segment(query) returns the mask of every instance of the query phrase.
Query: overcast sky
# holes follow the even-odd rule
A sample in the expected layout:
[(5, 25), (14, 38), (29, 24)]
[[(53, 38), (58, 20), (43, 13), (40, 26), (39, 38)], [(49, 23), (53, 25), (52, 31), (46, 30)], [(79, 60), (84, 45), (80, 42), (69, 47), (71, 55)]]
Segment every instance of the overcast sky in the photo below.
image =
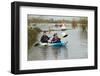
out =
[[(82, 17), (76, 16), (61, 16), (49, 15), (36, 15), (30, 14), (29, 13), (28, 18), (35, 18), (33, 17), (37, 18), (50, 19), (59, 20), (63, 19), (68, 20), (73, 20), (74, 19), (79, 20), (81, 17), (82, 19)], [(85, 17), (83, 17), (83, 18), (87, 18)]]

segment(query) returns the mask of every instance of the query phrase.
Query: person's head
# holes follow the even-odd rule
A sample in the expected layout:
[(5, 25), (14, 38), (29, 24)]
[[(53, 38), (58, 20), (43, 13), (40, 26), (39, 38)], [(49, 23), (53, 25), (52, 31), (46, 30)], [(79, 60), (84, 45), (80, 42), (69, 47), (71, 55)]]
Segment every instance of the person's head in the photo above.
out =
[(58, 37), (56, 32), (53, 36), (56, 38)]
[(46, 31), (45, 32), (44, 30), (43, 35), (46, 35)]

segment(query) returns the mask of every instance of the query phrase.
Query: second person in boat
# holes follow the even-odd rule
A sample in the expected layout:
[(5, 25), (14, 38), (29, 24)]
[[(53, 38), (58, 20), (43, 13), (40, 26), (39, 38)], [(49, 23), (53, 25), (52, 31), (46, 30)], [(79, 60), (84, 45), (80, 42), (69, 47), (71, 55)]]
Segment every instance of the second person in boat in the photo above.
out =
[(51, 43), (61, 43), (61, 40), (58, 36), (56, 32), (53, 36), (52, 41), (51, 39)]

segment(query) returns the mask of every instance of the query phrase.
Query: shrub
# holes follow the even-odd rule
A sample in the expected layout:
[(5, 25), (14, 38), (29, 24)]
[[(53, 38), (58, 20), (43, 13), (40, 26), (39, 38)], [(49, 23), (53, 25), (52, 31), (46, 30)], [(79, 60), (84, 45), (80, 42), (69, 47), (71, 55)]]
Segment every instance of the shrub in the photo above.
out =
[(37, 41), (37, 37), (38, 35), (41, 31), (41, 29), (37, 28), (31, 29), (33, 28), (28, 28), (28, 48), (29, 50), (36, 41)]

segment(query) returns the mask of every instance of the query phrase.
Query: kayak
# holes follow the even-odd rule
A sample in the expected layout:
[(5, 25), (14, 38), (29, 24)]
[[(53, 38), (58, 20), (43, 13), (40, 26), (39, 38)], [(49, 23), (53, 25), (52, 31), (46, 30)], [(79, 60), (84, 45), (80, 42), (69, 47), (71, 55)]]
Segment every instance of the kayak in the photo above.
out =
[(47, 47), (45, 46), (56, 47), (61, 47), (65, 46), (65, 48), (68, 42), (67, 40), (67, 42), (63, 42), (55, 43), (40, 43), (40, 46), (44, 46)]

